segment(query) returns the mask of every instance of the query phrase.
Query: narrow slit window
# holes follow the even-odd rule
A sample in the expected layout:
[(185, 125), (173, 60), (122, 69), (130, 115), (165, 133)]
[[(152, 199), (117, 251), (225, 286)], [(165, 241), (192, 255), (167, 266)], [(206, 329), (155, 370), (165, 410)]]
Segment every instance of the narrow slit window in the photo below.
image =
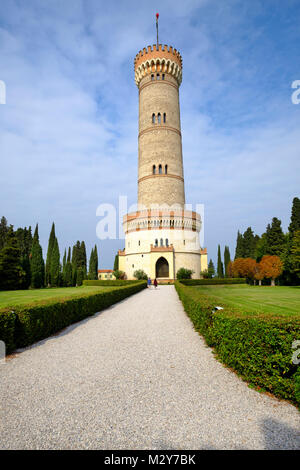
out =
[(161, 79), (160, 78), (160, 74), (158, 72), (157, 74), (157, 80)]
[(158, 113), (158, 124), (161, 124), (161, 115), (162, 114)]
[(157, 166), (153, 165), (153, 174), (156, 174), (156, 167)]
[(155, 245), (157, 248), (158, 244), (158, 239), (155, 239)]
[(167, 238), (166, 240), (166, 247), (170, 246), (169, 245), (169, 242)]
[(163, 246), (163, 239), (160, 239), (160, 246)]
[(151, 80), (154, 81), (154, 74), (151, 74)]
[(159, 168), (159, 174), (162, 174), (162, 166), (160, 163)]
[(165, 74), (162, 74), (162, 80), (165, 80)]
[(165, 174), (167, 174), (168, 169), (168, 165), (165, 165)]
[(166, 123), (166, 113), (164, 113), (163, 116), (163, 122)]
[(152, 117), (152, 123), (155, 124), (155, 115), (153, 112)]

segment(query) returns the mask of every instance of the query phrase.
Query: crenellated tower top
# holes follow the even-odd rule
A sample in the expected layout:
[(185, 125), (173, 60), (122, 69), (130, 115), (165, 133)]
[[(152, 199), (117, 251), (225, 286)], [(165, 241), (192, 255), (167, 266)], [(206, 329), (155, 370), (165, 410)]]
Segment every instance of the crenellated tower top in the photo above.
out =
[(179, 52), (171, 46), (159, 44), (159, 46), (155, 45), (146, 47), (139, 51), (134, 60), (135, 80), (137, 87), (144, 76), (156, 72), (169, 73), (177, 79), (178, 85), (180, 85), (182, 78), (182, 58)]

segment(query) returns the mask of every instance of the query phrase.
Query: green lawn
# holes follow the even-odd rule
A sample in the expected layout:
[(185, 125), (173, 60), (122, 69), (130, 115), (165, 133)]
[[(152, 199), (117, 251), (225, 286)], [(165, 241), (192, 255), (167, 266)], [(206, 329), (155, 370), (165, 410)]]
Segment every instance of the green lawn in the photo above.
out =
[(28, 290), (6, 291), (0, 291), (0, 308), (12, 307), (20, 305), (33, 304), (42, 301), (46, 301), (50, 299), (58, 299), (75, 297), (80, 296), (83, 294), (95, 293), (108, 288), (105, 286), (79, 286), (81, 287), (60, 288), (38, 289)]
[(209, 296), (214, 297), (219, 303), (223, 302), (229, 306), (235, 307), (246, 312), (261, 312), (279, 315), (283, 314), (296, 315), (300, 316), (300, 287), (280, 286), (273, 287), (269, 286), (230, 285), (213, 285), (209, 286), (206, 285), (202, 286), (194, 286), (198, 291)]

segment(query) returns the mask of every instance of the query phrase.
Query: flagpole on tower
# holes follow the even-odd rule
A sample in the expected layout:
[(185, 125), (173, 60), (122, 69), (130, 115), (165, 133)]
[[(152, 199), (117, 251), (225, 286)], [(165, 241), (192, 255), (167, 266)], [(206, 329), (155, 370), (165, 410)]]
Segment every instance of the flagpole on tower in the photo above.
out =
[(157, 51), (159, 47), (159, 43), (158, 30), (158, 23), (159, 13), (156, 13), (156, 22), (157, 38)]

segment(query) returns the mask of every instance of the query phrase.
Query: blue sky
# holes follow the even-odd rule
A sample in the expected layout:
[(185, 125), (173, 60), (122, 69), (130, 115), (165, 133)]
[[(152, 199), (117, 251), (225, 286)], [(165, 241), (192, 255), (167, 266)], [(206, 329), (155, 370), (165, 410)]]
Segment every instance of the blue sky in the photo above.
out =
[(202, 202), (205, 206), (205, 242), (210, 257), (216, 260), (217, 244), (229, 244), (233, 256), (237, 231), (251, 227), (260, 235), (274, 216), (281, 219), (285, 231), (289, 223), (292, 198), (299, 195), (300, 181), (300, 106), (291, 103), (292, 81), (300, 79), (299, 42), (300, 0), (226, 0), (147, 1), (57, 0), (2, 0), (0, 15), (0, 79), (5, 81), (7, 89), (7, 104), (0, 106), (0, 153), (1, 161), (0, 184), (1, 190), (0, 211), (15, 227), (39, 224), (40, 238), (45, 253), (52, 220), (55, 224), (61, 251), (78, 240), (85, 240), (88, 250), (97, 242), (101, 268), (111, 268), (116, 250), (123, 247), (123, 240), (99, 241), (96, 236), (96, 207), (102, 203), (117, 204), (119, 195), (127, 195), (131, 205), (137, 198), (138, 92), (134, 82), (133, 61), (135, 54), (145, 46), (155, 43), (155, 12), (160, 12), (160, 42), (177, 48), (183, 56), (183, 80), (180, 91), (186, 200), (194, 205)]

